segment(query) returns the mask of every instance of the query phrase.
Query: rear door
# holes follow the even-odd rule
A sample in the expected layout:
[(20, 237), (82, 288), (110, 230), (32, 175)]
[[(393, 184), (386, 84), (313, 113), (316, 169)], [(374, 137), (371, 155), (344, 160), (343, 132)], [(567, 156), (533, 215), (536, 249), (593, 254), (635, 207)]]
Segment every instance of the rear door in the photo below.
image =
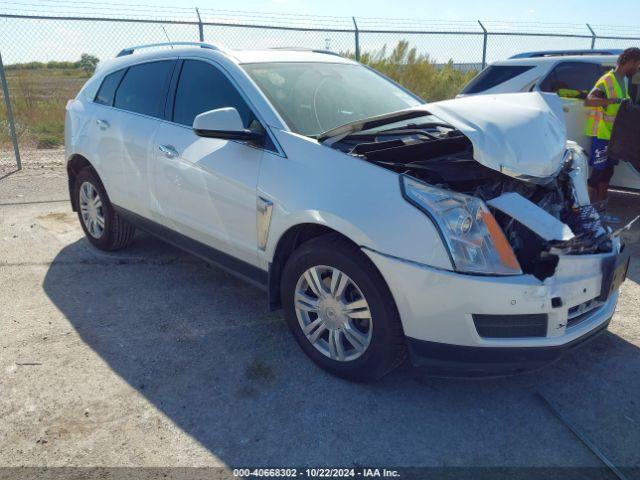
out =
[(127, 69), (126, 68), (107, 74), (102, 81), (95, 96), (92, 100), (92, 104), (87, 106), (87, 112), (91, 114), (91, 118), (87, 126), (87, 138), (91, 139), (88, 145), (90, 152), (89, 157), (97, 170), (112, 202), (119, 205), (127, 199), (126, 185), (123, 179), (121, 132), (118, 112), (113, 106), (115, 92)]
[(557, 94), (562, 98), (568, 139), (575, 141), (589, 152), (590, 146), (590, 139), (584, 135), (583, 131), (586, 118), (586, 109), (582, 103), (603, 72), (603, 68), (599, 63), (568, 61), (560, 61), (540, 84), (540, 90)]
[(117, 125), (122, 146), (121, 159), (121, 175), (117, 189), (124, 192), (117, 205), (149, 219), (152, 213), (149, 207), (151, 201), (150, 188), (150, 165), (153, 160), (153, 141), (163, 115), (169, 83), (176, 60), (151, 61), (149, 62), (130, 66), (124, 75), (115, 93), (114, 106), (116, 112), (114, 121)]

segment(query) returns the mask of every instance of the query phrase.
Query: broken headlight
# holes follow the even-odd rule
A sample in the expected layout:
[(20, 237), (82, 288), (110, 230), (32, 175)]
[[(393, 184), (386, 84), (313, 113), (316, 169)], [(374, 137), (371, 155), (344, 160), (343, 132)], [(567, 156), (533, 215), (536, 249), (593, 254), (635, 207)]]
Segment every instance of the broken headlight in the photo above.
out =
[(482, 200), (471, 196), (431, 186), (406, 175), (401, 175), (401, 186), (404, 198), (429, 216), (438, 228), (449, 251), (455, 271), (470, 273), (502, 275), (522, 274), (519, 263), (501, 228)]

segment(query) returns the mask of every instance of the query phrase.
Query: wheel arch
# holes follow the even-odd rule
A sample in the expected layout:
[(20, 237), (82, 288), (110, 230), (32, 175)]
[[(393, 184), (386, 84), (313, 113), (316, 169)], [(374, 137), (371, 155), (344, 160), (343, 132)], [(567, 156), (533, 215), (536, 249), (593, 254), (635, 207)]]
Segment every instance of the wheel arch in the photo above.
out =
[(294, 225), (288, 228), (280, 237), (276, 245), (271, 263), (269, 264), (268, 281), (268, 288), (269, 306), (272, 311), (281, 308), (281, 295), (280, 286), (283, 270), (285, 265), (295, 250), (308, 241), (325, 235), (337, 235), (358, 248), (360, 248), (359, 244), (341, 232), (324, 224), (309, 222)]
[(77, 202), (73, 195), (74, 191), (75, 181), (78, 174), (82, 169), (87, 168), (95, 169), (87, 158), (79, 154), (73, 154), (68, 160), (66, 165), (68, 180), (68, 187), (72, 210), (77, 212)]

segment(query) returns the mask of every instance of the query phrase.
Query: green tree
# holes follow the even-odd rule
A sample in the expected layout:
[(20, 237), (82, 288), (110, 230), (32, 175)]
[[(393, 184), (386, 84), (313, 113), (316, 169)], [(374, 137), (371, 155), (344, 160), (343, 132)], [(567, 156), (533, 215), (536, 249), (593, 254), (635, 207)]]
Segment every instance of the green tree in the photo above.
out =
[(86, 53), (82, 53), (79, 63), (79, 67), (89, 76), (93, 74), (98, 63), (99, 63), (99, 59), (92, 55)]

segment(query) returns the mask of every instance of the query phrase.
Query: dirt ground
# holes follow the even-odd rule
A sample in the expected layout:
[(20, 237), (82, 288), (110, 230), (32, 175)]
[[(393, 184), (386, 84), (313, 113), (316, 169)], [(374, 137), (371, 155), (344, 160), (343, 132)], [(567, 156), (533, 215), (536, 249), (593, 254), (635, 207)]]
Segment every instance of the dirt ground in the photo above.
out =
[[(640, 224), (625, 236), (635, 254), (609, 332), (543, 370), (518, 376), (473, 380), (432, 378), (406, 367), (373, 384), (353, 384), (334, 378), (315, 367), (298, 348), (278, 312), (268, 313), (264, 293), (203, 262), (141, 233), (130, 250), (109, 254), (94, 250), (84, 239), (76, 217), (68, 203), (64, 170), (59, 163), (11, 173), (9, 166), (0, 171), (0, 459), (0, 466), (146, 467), (205, 466), (401, 466), (602, 467), (602, 461), (566, 426), (568, 421), (617, 467), (640, 467)], [(640, 212), (640, 195), (612, 194), (612, 211), (627, 219)], [(566, 420), (562, 422), (537, 395), (542, 394)]]

